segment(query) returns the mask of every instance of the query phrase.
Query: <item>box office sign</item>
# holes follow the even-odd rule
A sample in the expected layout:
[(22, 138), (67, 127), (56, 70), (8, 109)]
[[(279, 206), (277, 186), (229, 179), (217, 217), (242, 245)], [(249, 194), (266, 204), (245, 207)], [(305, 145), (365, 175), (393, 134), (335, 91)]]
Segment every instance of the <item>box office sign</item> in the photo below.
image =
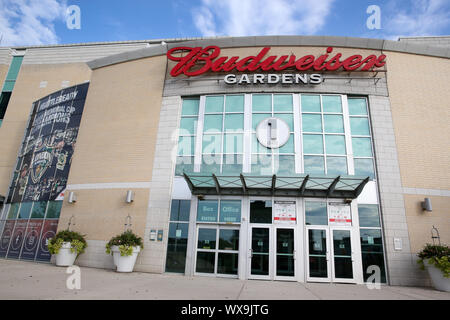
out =
[(53, 201), (60, 198), (59, 196), (65, 189), (76, 142), (89, 84), (85, 83), (56, 92), (33, 103), (30, 119), (19, 154), (13, 181), (8, 195), (7, 202), (48, 201)]
[(329, 203), (328, 210), (329, 221), (330, 225), (337, 226), (352, 226), (352, 221), (351, 210), (350, 206), (345, 204), (339, 203)]
[(296, 224), (296, 202), (294, 201), (274, 201), (273, 209), (274, 215), (274, 222), (279, 223), (292, 224)]

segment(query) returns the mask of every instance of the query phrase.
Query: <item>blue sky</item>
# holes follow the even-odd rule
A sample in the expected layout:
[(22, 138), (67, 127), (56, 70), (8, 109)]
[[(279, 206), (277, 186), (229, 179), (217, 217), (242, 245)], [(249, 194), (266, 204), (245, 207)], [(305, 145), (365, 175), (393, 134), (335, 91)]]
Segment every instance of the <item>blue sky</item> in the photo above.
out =
[[(450, 0), (359, 0), (355, 1), (345, 0), (168, 0), (164, 1), (142, 0), (121, 1), (117, 0), (0, 0), (0, 32), (1, 46), (36, 45), (44, 44), (93, 42), (212, 36), (281, 35), (328, 35), (379, 38), (395, 40), (400, 36), (450, 35)], [(81, 11), (81, 29), (68, 29), (66, 23), (66, 9), (71, 5), (78, 5)], [(369, 30), (365, 24), (369, 16), (366, 11), (370, 5), (378, 5), (381, 10), (381, 29)]]

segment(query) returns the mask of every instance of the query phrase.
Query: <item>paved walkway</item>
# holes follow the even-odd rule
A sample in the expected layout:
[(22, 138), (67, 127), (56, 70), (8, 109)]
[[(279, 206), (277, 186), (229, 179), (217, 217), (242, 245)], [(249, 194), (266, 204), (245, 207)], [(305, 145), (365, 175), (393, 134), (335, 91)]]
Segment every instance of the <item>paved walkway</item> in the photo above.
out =
[(107, 270), (88, 268), (81, 267), (81, 290), (69, 290), (66, 286), (66, 281), (69, 276), (64, 268), (52, 265), (0, 259), (0, 299), (98, 299), (139, 299), (162, 300), (308, 300), (332, 300), (336, 299), (353, 300), (363, 299), (376, 300), (403, 300), (407, 299), (432, 300), (450, 300), (450, 293), (441, 292), (425, 288), (383, 286), (380, 290), (370, 290), (364, 285), (327, 284), (286, 282), (276, 282), (248, 280), (244, 281), (233, 279), (202, 277), (188, 277), (179, 275), (165, 274), (161, 275), (144, 273), (121, 274)]

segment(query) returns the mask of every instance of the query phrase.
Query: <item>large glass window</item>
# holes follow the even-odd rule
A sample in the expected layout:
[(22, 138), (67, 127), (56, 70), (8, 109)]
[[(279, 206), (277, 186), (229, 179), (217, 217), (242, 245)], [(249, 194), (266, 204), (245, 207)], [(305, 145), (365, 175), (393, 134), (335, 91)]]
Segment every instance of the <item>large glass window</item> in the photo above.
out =
[(359, 203), (358, 208), (360, 228), (361, 248), (363, 273), (365, 282), (372, 274), (367, 272), (368, 267), (374, 265), (379, 267), (381, 272), (381, 282), (386, 284), (386, 275), (384, 259), (383, 240), (380, 220), (379, 209), (378, 205), (360, 204)]
[(180, 124), (177, 159), (176, 174), (180, 176), (184, 172), (194, 172), (195, 143), (197, 131), (200, 98), (190, 98), (188, 99), (183, 99), (182, 111)]
[(202, 163), (201, 172), (221, 174), (240, 174), (242, 171), (243, 158), (244, 124), (244, 95), (227, 95), (223, 96), (207, 96), (205, 100), (205, 108), (202, 147)]
[(172, 200), (170, 219), (169, 229), (168, 244), (166, 262), (166, 272), (170, 272), (185, 273), (185, 266), (187, 247), (189, 225), (190, 207), (190, 200)]
[(367, 98), (357, 98), (349, 97), (348, 101), (350, 121), (350, 125), (352, 140), (352, 144), (354, 159), (354, 165), (355, 175), (365, 177), (369, 176), (371, 179), (375, 179), (375, 173), (370, 126), (367, 102)]
[[(267, 175), (276, 174), (282, 176), (288, 176), (295, 173), (295, 140), (293, 106), (293, 94), (252, 94), (252, 146), (251, 169), (252, 174), (261, 175)], [(260, 144), (256, 136), (256, 130), (258, 125), (264, 120), (273, 117), (280, 119), (288, 125), (290, 137), (285, 145), (277, 149), (273, 149), (267, 148)]]
[(197, 219), (197, 223), (224, 223), (228, 224), (233, 223), (241, 223), (241, 200), (198, 200)]
[(348, 174), (347, 154), (345, 136), (344, 121), (341, 95), (312, 95), (302, 94), (300, 99), (302, 111), (301, 119), (302, 123), (303, 150), (304, 158), (304, 172), (308, 174), (328, 174), (333, 175)]
[(1, 127), (10, 99), (15, 83), (23, 61), (24, 56), (14, 56), (12, 59), (11, 64), (8, 71), (0, 96), (0, 127)]
[(305, 201), (305, 224), (308, 225), (328, 225), (328, 222), (327, 203), (325, 202), (309, 201)]

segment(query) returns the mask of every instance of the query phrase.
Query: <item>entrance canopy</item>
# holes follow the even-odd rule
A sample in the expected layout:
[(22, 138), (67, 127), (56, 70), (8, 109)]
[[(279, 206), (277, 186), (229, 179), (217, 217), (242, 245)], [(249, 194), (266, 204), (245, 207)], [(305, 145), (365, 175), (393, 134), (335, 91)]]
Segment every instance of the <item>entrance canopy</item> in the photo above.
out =
[(345, 198), (354, 199), (358, 197), (362, 191), (365, 185), (369, 182), (370, 178), (364, 178), (352, 176), (315, 176), (305, 175), (279, 176), (275, 175), (271, 176), (255, 176), (243, 174), (237, 175), (222, 175), (195, 173), (184, 173), (183, 175), (193, 195), (218, 195), (229, 196), (233, 195), (262, 196), (299, 197), (332, 198)]

